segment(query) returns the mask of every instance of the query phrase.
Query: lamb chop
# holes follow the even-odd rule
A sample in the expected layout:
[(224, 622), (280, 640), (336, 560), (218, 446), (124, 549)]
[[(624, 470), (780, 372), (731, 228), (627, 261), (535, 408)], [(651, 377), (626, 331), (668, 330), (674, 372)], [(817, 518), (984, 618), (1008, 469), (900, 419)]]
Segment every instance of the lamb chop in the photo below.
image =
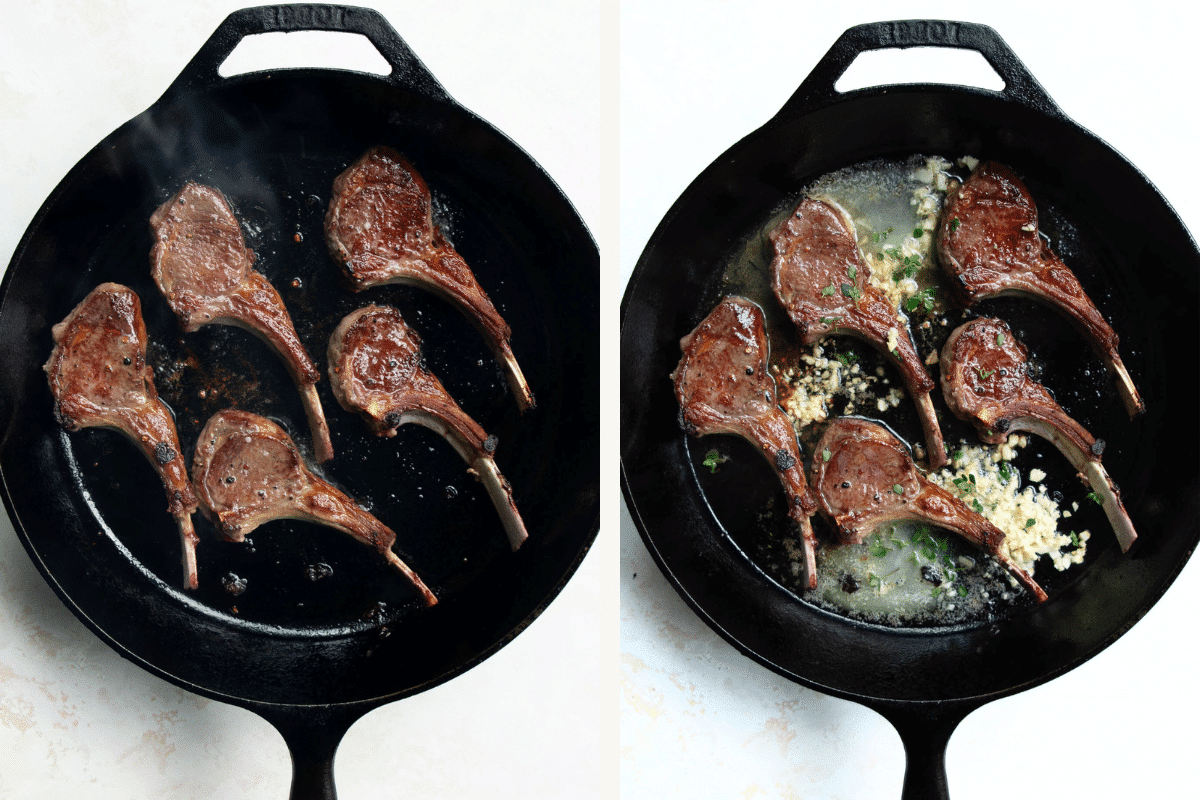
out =
[(829, 424), (816, 448), (813, 463), (813, 486), (821, 510), (831, 518), (843, 543), (857, 543), (880, 526), (903, 520), (920, 521), (952, 531), (992, 554), (1041, 602), (1048, 596), (1028, 573), (1011, 561), (1001, 547), (1005, 537), (1002, 531), (950, 493), (925, 478), (917, 470), (905, 446), (882, 425), (860, 418), (842, 417)]
[(809, 588), (816, 588), (815, 541), (810, 519), (816, 508), (806, 481), (796, 435), (788, 417), (776, 403), (776, 384), (768, 372), (769, 348), (762, 309), (743, 297), (726, 297), (693, 331), (681, 339), (682, 358), (672, 374), (682, 427), (696, 437), (716, 433), (737, 435), (757, 445), (778, 475), (788, 500), (790, 518), (799, 525), (802, 537), (806, 575)]
[(117, 283), (103, 283), (91, 291), (64, 320), (52, 327), (54, 347), (45, 368), (55, 402), (54, 411), (57, 421), (71, 432), (87, 427), (109, 428), (127, 435), (141, 450), (158, 473), (166, 489), (169, 513), (174, 517), (181, 539), (185, 588), (194, 589), (198, 586), (196, 548), (198, 541), (191, 518), (198, 506), (188, 476), (172, 414), (158, 396), (151, 367), (146, 363), (147, 334), (137, 293)]
[(350, 497), (309, 470), (290, 437), (278, 424), (250, 412), (228, 409), (212, 416), (199, 436), (193, 463), (193, 480), (203, 514), (214, 523), (221, 538), (238, 543), (261, 524), (278, 519), (296, 519), (325, 525), (340, 531), (373, 548), (410, 581), (428, 607), (438, 601), (427, 585), (391, 550), (397, 534), (355, 503)]
[(1120, 498), (1120, 493), (1100, 462), (1105, 442), (1096, 439), (1058, 405), (1049, 391), (1028, 375), (1028, 350), (1013, 334), (1004, 321), (992, 318), (980, 318), (960, 326), (949, 336), (941, 355), (941, 382), (947, 403), (955, 415), (974, 424), (982, 440), (991, 444), (1001, 443), (1007, 435), (1019, 430), (1030, 431), (1052, 442), (1067, 458), (1099, 497), (1124, 553), (1138, 537)]
[(522, 412), (534, 407), (534, 398), (510, 347), (511, 330), (477, 281), (470, 267), (433, 222), (431, 194), (423, 178), (401, 154), (389, 147), (372, 147), (334, 180), (331, 199), (324, 223), (327, 246), (355, 291), (390, 283), (420, 286), (434, 292), (459, 308), (484, 336), (502, 368)]
[(769, 234), (776, 253), (771, 266), (776, 296), (798, 328), (803, 345), (810, 345), (829, 335), (849, 334), (863, 339), (883, 352), (898, 368), (915, 403), (923, 429), (931, 468), (941, 468), (947, 460), (942, 436), (930, 395), (935, 387), (907, 330), (906, 320), (869, 281), (870, 269), (858, 245), (854, 224), (844, 210), (830, 201), (806, 196), (787, 220)]
[(1116, 379), (1118, 391), (1130, 417), (1144, 411), (1144, 404), (1118, 352), (1118, 337), (1084, 291), (1076, 276), (1040, 236), (1037, 209), (1029, 191), (1009, 167), (993, 162), (979, 164), (965, 182), (948, 193), (939, 226), (938, 251), (943, 268), (951, 275), (953, 289), (961, 302), (968, 307), (984, 299), (1006, 295), (1027, 296), (1061, 310), (1083, 333)]
[(260, 337), (281, 356), (299, 390), (312, 433), (315, 456), (319, 463), (333, 457), (332, 443), (316, 387), (320, 374), (300, 341), (281, 298), (271, 283), (253, 267), (256, 255), (246, 247), (240, 224), (223, 194), (215, 188), (189, 182), (152, 214), (150, 224), (155, 241), (150, 255), (154, 280), (188, 333), (206, 324), (220, 323), (241, 327)]
[(400, 425), (413, 422), (434, 430), (451, 444), (469, 466), (469, 471), (483, 482), (501, 518), (513, 550), (518, 549), (528, 535), (513, 498), (511, 486), (501, 474), (493, 458), (497, 443), (496, 436), (490, 436), (458, 406), (435, 375), (427, 370), (422, 360), (419, 335), (406, 324), (399, 311), (391, 307), (370, 305), (350, 313), (339, 324), (330, 339), (328, 353), (331, 386), (340, 405), (348, 411), (359, 414), (377, 436), (394, 437)]

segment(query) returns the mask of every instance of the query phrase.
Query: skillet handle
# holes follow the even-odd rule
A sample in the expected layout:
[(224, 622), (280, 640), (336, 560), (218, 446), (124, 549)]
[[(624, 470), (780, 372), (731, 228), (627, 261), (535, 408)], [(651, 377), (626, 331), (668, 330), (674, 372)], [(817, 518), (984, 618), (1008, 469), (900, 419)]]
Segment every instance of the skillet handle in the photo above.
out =
[(1056, 117), (1066, 117), (1061, 110), (998, 33), (989, 26), (976, 23), (940, 20), (903, 20), (868, 23), (852, 27), (842, 34), (780, 111), (779, 116), (810, 112), (844, 97), (834, 86), (851, 64), (861, 53), (879, 49), (921, 47), (940, 47), (973, 50), (980, 53), (1006, 84), (998, 95)]
[(367, 38), (393, 69), (386, 79), (434, 101), (452, 102), (450, 96), (383, 16), (375, 9), (327, 4), (287, 4), (244, 8), (228, 15), (168, 88), (158, 103), (170, 102), (181, 95), (205, 91), (226, 82), (217, 70), (241, 40), (248, 36), (270, 32), (329, 31), (361, 34)]
[(336, 800), (333, 766), (336, 750), (349, 727), (365, 713), (365, 709), (356, 707), (322, 706), (260, 706), (252, 709), (273, 725), (283, 737), (292, 759), (292, 778), (289, 800)]
[(946, 751), (950, 737), (958, 725), (975, 708), (958, 705), (931, 704), (931, 705), (874, 707), (897, 729), (905, 748), (906, 764), (901, 800), (946, 800), (950, 798), (945, 761)]

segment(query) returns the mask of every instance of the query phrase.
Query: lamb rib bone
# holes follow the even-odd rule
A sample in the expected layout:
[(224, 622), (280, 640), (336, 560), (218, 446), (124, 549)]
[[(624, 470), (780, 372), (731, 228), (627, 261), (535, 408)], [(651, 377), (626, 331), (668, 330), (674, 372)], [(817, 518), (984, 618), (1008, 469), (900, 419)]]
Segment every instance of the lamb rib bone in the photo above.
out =
[(333, 393), (343, 408), (362, 417), (372, 432), (379, 436), (394, 437), (400, 425), (413, 422), (434, 430), (451, 444), (468, 465), (470, 470), (484, 485), (501, 519), (513, 550), (517, 550), (529, 535), (513, 498), (511, 486), (499, 471), (493, 456), (498, 442), (460, 408), (435, 375), (426, 369), (420, 352), (420, 338), (406, 323), (397, 309), (387, 306), (369, 305), (348, 314), (335, 329), (328, 346), (328, 366)]
[(676, 397), (680, 407), (680, 421), (686, 431), (697, 436), (718, 433), (736, 435), (757, 445), (781, 480), (789, 504), (788, 516), (800, 527), (808, 588), (816, 588), (815, 538), (810, 519), (816, 507), (806, 481), (796, 435), (789, 419), (776, 402), (776, 384), (768, 372), (769, 348), (762, 309), (746, 298), (727, 297), (690, 333), (681, 340), (682, 357), (672, 375)]
[(327, 247), (355, 291), (392, 283), (418, 286), (431, 291), (458, 307), (483, 335), (501, 365), (522, 412), (535, 406), (533, 395), (510, 346), (511, 330), (478, 282), (469, 266), (432, 221), (432, 197), (425, 181), (408, 160), (391, 147), (379, 146), (369, 149), (335, 179), (324, 225)]
[(1028, 375), (1028, 349), (1014, 336), (1004, 320), (980, 317), (957, 328), (946, 341), (941, 354), (941, 383), (947, 404), (956, 416), (974, 424), (982, 440), (991, 444), (1001, 444), (1009, 434), (1021, 430), (1032, 432), (1054, 444), (1071, 463), (1098, 496), (1124, 553), (1138, 537), (1121, 499), (1119, 491), (1100, 462), (1104, 446), (1061, 408), (1047, 389)]
[(862, 418), (844, 417), (831, 422), (814, 450), (812, 483), (819, 507), (833, 522), (843, 543), (858, 543), (872, 531), (883, 525), (903, 520), (919, 521), (952, 531), (992, 554), (1041, 602), (1047, 598), (1046, 593), (1027, 572), (1011, 561), (1002, 550), (1005, 533), (950, 493), (925, 478), (916, 468), (905, 446), (884, 426)]
[(916, 406), (924, 434), (931, 469), (938, 469), (948, 461), (931, 394), (936, 385), (929, 375), (908, 332), (906, 320), (869, 281), (870, 269), (859, 248), (853, 222), (843, 208), (828, 200), (806, 196), (788, 218), (769, 234), (775, 253), (771, 266), (775, 295), (797, 327), (803, 344), (809, 346), (829, 335), (847, 334), (859, 337), (879, 349), (897, 367)]
[(309, 470), (291, 438), (278, 424), (247, 411), (226, 409), (210, 418), (198, 439), (193, 462), (193, 481), (202, 512), (217, 528), (218, 534), (227, 541), (240, 542), (261, 524), (278, 519), (296, 519), (332, 527), (377, 550), (397, 570), (409, 580), (428, 607), (437, 603), (436, 597), (411, 568), (391, 550), (397, 534), (354, 502), (349, 496)]
[(1144, 403), (1118, 353), (1118, 337), (1084, 291), (1077, 277), (1040, 236), (1037, 207), (1026, 187), (1009, 167), (993, 162), (980, 163), (964, 183), (948, 192), (940, 222), (937, 246), (939, 258), (961, 303), (969, 307), (984, 299), (1008, 295), (1028, 297), (1060, 310), (1083, 333), (1116, 380), (1117, 388), (1130, 417), (1144, 412)]
[(316, 387), (320, 374), (304, 349), (277, 289), (260, 273), (253, 268), (255, 253), (246, 247), (241, 227), (227, 200), (219, 190), (189, 181), (151, 215), (150, 224), (155, 242), (150, 254), (153, 278), (187, 333), (207, 324), (227, 324), (243, 328), (260, 337), (280, 355), (299, 390), (312, 435), (315, 458), (320, 463), (334, 456), (329, 431)]
[(159, 398), (153, 379), (153, 370), (146, 362), (147, 335), (138, 295), (126, 286), (104, 282), (91, 291), (65, 319), (52, 327), (54, 347), (44, 368), (55, 400), (54, 411), (57, 421), (70, 432), (87, 427), (111, 428), (129, 437), (153, 465), (166, 489), (169, 513), (174, 517), (181, 539), (184, 586), (190, 590), (198, 587), (196, 548), (199, 541), (190, 516), (197, 510), (197, 500), (188, 477), (172, 415)]

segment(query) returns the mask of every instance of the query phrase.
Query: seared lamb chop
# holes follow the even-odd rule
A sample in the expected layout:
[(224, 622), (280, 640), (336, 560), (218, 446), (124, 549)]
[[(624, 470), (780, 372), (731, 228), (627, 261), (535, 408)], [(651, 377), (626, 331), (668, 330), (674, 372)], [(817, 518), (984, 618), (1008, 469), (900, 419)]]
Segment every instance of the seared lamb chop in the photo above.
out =
[(1131, 417), (1143, 411), (1145, 406), (1118, 352), (1118, 337), (1083, 290), (1076, 276), (1040, 236), (1037, 209), (1027, 189), (1011, 169), (993, 161), (979, 164), (965, 182), (948, 193), (939, 226), (938, 250), (941, 263), (952, 279), (951, 283), (960, 301), (969, 307), (981, 300), (1004, 295), (1026, 296), (1058, 308), (1081, 330), (1117, 380), (1117, 388)]
[(903, 520), (920, 521), (955, 532), (995, 556), (1041, 602), (1048, 596), (1030, 575), (1010, 560), (1002, 548), (1005, 533), (945, 490), (929, 481), (918, 472), (905, 446), (882, 425), (863, 419), (844, 417), (831, 423), (816, 447), (813, 463), (813, 484), (819, 506), (833, 521), (843, 543), (857, 543), (880, 526)]
[(276, 519), (297, 519), (330, 526), (377, 550), (386, 560), (412, 583), (428, 607), (437, 603), (436, 597), (414, 572), (391, 550), (397, 535), (334, 486), (313, 474), (307, 467), (292, 440), (280, 426), (260, 416), (240, 410), (223, 410), (211, 417), (199, 437), (193, 462), (193, 480), (203, 514), (216, 525), (219, 535), (229, 541), (240, 542), (259, 525)]
[(683, 427), (692, 435), (701, 436), (714, 433), (733, 434), (755, 443), (779, 476), (788, 500), (789, 515), (801, 528), (808, 587), (816, 587), (815, 540), (809, 519), (816, 507), (805, 479), (799, 447), (791, 422), (776, 402), (776, 384), (768, 372), (769, 348), (762, 310), (754, 303), (742, 297), (726, 297), (693, 331), (681, 339), (682, 358), (672, 374)]
[(316, 460), (325, 461), (334, 456), (329, 432), (315, 384), (321, 375), (302, 346), (279, 293), (262, 274), (253, 269), (255, 254), (246, 247), (240, 224), (222, 192), (190, 181), (154, 212), (149, 221), (155, 241), (150, 255), (154, 280), (188, 333), (206, 324), (217, 323), (239, 326), (259, 336), (281, 356), (300, 392), (311, 430)]
[(1021, 430), (1029, 431), (1049, 440), (1062, 452), (1085, 479), (1099, 498), (1113, 527), (1123, 551), (1127, 551), (1138, 536), (1121, 500), (1119, 491), (1100, 462), (1105, 442), (1095, 439), (1060, 407), (1047, 389), (1028, 375), (1028, 350), (1013, 334), (1004, 321), (992, 318), (980, 318), (959, 327), (948, 338), (941, 355), (941, 382), (947, 404), (958, 417), (974, 424), (982, 440), (991, 444), (1002, 443), (1008, 434)]
[(371, 305), (352, 312), (341, 321), (331, 337), (328, 348), (328, 357), (331, 385), (338, 402), (348, 411), (360, 414), (375, 435), (393, 437), (402, 424), (414, 422), (434, 430), (451, 444), (469, 466), (469, 471), (483, 482), (501, 518), (514, 551), (527, 539), (526, 529), (513, 499), (511, 487), (499, 471), (492, 455), (497, 445), (497, 438), (489, 435), (458, 406), (434, 374), (426, 369), (421, 356), (419, 335), (407, 325), (398, 310), (390, 307)]
[(457, 306), (483, 334), (499, 363), (504, 367), (508, 381), (522, 411), (534, 407), (534, 398), (510, 347), (511, 330), (479, 284), (469, 266), (433, 223), (431, 194), (423, 178), (403, 156), (392, 148), (380, 146), (370, 149), (334, 180), (330, 204), (325, 219), (325, 236), (330, 253), (344, 271), (354, 291), (389, 283), (416, 285), (432, 291)]
[(906, 320), (869, 281), (870, 269), (858, 245), (854, 224), (845, 211), (832, 202), (806, 196), (789, 218), (769, 234), (776, 253), (771, 266), (776, 296), (798, 328), (803, 344), (810, 345), (829, 335), (848, 334), (862, 338), (883, 352), (898, 368), (915, 403), (924, 432), (930, 466), (936, 470), (946, 463), (945, 447), (930, 395), (935, 387), (907, 330)]
[(158, 396), (151, 367), (146, 363), (147, 336), (137, 293), (122, 285), (107, 282), (96, 287), (64, 320), (52, 327), (54, 347), (45, 368), (55, 401), (54, 412), (57, 420), (70, 432), (87, 427), (111, 428), (125, 434), (142, 450), (160, 476), (167, 493), (169, 513), (175, 518), (183, 549), (184, 586), (190, 590), (198, 587), (196, 552), (198, 540), (191, 517), (198, 503), (188, 478), (173, 417)]

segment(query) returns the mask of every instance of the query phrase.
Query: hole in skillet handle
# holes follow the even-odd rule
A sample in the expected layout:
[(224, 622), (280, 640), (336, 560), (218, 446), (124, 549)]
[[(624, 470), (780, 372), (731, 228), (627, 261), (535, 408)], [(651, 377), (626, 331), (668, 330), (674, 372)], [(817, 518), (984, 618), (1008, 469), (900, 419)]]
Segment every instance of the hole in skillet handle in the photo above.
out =
[(218, 74), (225, 78), (252, 72), (291, 68), (324, 68), (345, 69), (385, 76), (391, 75), (392, 67), (366, 37), (360, 34), (324, 31), (297, 31), (254, 34), (242, 39), (218, 68)]
[(894, 84), (951, 84), (977, 87), (999, 92), (1005, 88), (1005, 81), (988, 63), (980, 53), (968, 50), (951, 50), (933, 47), (917, 47), (907, 50), (877, 50), (859, 54), (833, 86), (837, 92), (844, 93), (866, 88)]

